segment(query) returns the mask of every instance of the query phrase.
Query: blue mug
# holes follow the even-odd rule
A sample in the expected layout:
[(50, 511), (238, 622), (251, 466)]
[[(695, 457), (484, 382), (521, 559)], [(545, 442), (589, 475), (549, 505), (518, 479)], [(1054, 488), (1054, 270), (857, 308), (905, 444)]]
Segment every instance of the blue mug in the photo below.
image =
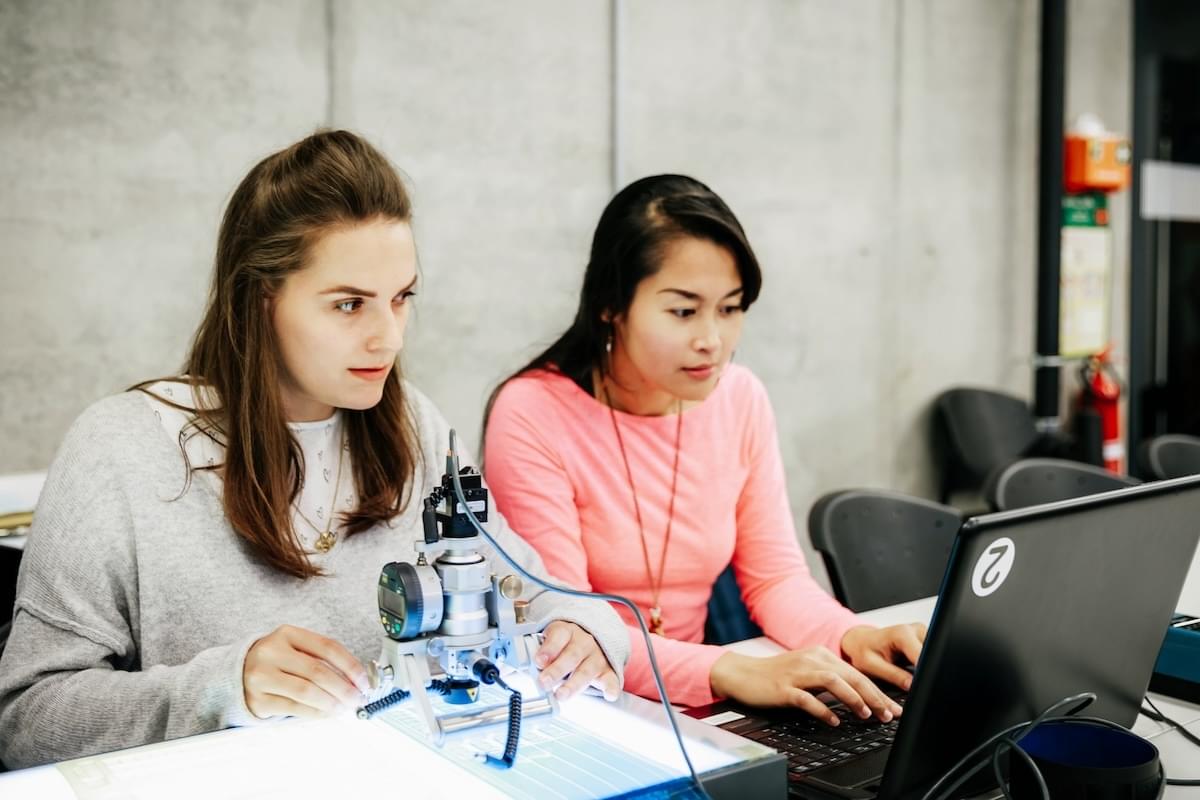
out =
[[(1061, 719), (1044, 722), (1017, 742), (1017, 746), (1030, 755), (1042, 774), (1052, 800), (1154, 800), (1162, 796), (1165, 785), (1158, 750), (1152, 743), (1124, 728), (1097, 720)], [(1028, 764), (1022, 758), (1010, 756), (1011, 793), (1016, 800), (1039, 800), (1041, 793)]]

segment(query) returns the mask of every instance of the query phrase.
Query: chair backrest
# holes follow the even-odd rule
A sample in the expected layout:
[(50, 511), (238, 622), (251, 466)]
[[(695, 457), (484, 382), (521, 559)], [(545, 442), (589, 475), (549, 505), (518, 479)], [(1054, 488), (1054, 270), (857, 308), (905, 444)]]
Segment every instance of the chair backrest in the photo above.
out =
[(961, 515), (956, 509), (923, 499), (881, 490), (852, 489), (833, 492), (820, 498), (811, 509), (808, 521), (810, 539), (815, 549), (822, 555), (836, 597), (851, 610), (863, 611), (937, 594), (955, 536), (961, 523)]
[(751, 619), (735, 577), (732, 564), (723, 571), (714, 584), (712, 593), (708, 605), (708, 615), (705, 625), (704, 643), (719, 645), (755, 638), (762, 635), (762, 631)]
[(1039, 439), (1032, 411), (1026, 402), (1016, 397), (992, 390), (973, 388), (956, 388), (941, 393), (936, 402), (936, 410), (946, 433), (949, 446), (961, 469), (965, 470), (979, 487), (994, 469), (1028, 453)]
[(14, 613), (16, 590), (16, 583), (23, 554), (23, 550), (0, 545), (0, 656), (2, 654), (10, 632)]
[(991, 509), (1002, 511), (1070, 499), (1114, 490), (1142, 483), (1138, 479), (1116, 474), (1099, 467), (1067, 460), (1044, 458), (1033, 458), (1020, 460), (996, 470), (989, 480), (983, 493)]
[(1177, 434), (1169, 434), (1156, 437), (1143, 443), (1139, 452), (1141, 464), (1146, 473), (1155, 479), (1159, 480), (1182, 477), (1194, 474), (1200, 474), (1200, 438)]

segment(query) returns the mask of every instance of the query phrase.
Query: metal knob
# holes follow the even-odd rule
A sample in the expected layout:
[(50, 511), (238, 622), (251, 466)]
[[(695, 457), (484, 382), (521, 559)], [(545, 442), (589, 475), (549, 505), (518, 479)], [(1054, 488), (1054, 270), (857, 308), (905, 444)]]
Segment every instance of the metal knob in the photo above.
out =
[(516, 600), (522, 593), (524, 589), (522, 580), (518, 576), (510, 574), (501, 580), (499, 586), (501, 594), (505, 599), (512, 600)]
[(370, 660), (367, 665), (368, 682), (371, 689), (379, 689), (385, 682), (390, 682), (394, 674), (392, 666), (388, 665), (382, 665), (376, 660)]
[(514, 607), (515, 620), (517, 624), (524, 624), (527, 620), (529, 602), (524, 600), (516, 600), (513, 605)]

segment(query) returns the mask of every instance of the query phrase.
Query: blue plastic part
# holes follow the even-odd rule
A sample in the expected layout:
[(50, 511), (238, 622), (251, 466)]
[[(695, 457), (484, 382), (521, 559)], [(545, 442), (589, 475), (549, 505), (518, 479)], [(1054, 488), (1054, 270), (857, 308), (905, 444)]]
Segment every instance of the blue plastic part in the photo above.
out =
[[(1172, 627), (1168, 629), (1164, 642), (1154, 669), (1156, 676), (1161, 675), (1193, 683), (1200, 685), (1200, 628), (1176, 627), (1177, 623), (1191, 616), (1177, 615), (1172, 622)], [(1200, 620), (1196, 624), (1200, 626)]]

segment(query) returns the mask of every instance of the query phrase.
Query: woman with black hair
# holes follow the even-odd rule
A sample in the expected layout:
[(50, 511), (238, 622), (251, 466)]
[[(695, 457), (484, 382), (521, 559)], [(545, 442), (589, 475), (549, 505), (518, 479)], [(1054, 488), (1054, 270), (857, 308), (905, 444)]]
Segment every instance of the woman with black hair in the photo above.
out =
[[(493, 393), (485, 421), (485, 466), (499, 508), (540, 553), (551, 572), (571, 586), (630, 596), (645, 612), (672, 702), (696, 706), (727, 696), (755, 705), (794, 705), (836, 725), (837, 717), (814, 695), (826, 689), (861, 715), (890, 720), (901, 708), (867, 678), (868, 674), (907, 688), (911, 677), (898, 663), (917, 660), (925, 627), (902, 625), (879, 629), (864, 624), (816, 585), (797, 544), (771, 406), (763, 385), (748, 369), (731, 364), (745, 314), (761, 292), (761, 271), (741, 225), (725, 203), (704, 184), (680, 175), (658, 175), (635, 182), (613, 197), (597, 225), (575, 322), (554, 344), (506, 381)], [(702, 644), (707, 602), (715, 579), (731, 562), (754, 622), (789, 651), (771, 658), (752, 658)], [(641, 635), (633, 635), (626, 688), (649, 697), (656, 696)]]

